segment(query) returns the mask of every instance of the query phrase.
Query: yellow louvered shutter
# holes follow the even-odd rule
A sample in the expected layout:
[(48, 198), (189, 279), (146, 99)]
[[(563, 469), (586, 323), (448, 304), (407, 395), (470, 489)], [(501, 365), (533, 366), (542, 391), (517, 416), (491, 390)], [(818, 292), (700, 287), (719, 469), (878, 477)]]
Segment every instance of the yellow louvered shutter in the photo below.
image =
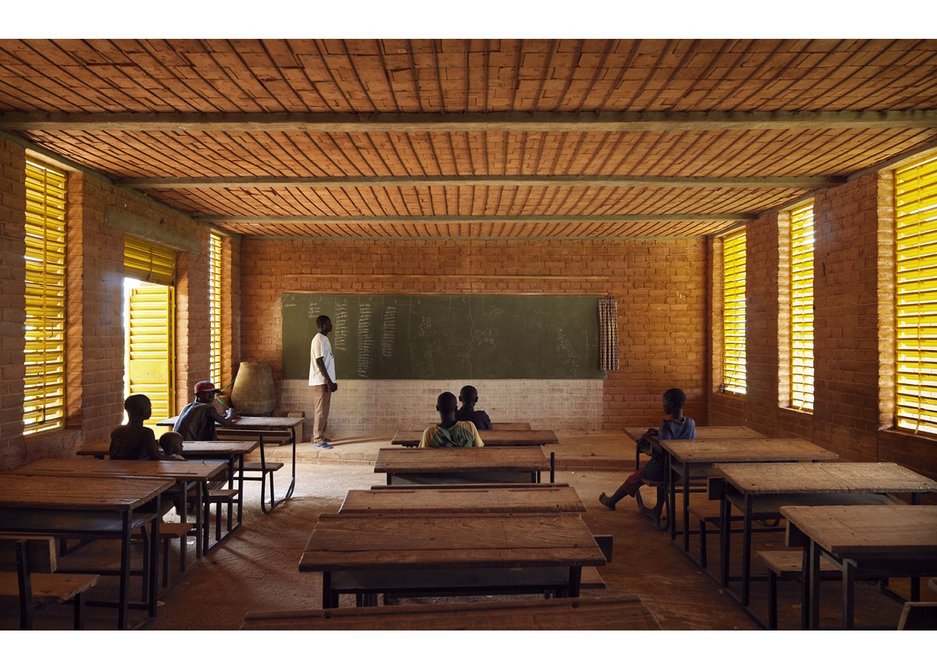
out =
[(174, 284), (175, 275), (176, 251), (142, 239), (126, 236), (124, 242), (124, 268), (126, 276), (147, 282), (163, 285), (170, 285)]
[(791, 211), (790, 279), (791, 283), (790, 325), (791, 329), (791, 388), (790, 405), (795, 408), (810, 411), (814, 405), (814, 227), (813, 200)]
[(209, 246), (209, 377), (217, 387), (222, 387), (222, 368), (221, 364), (222, 332), (222, 243), (221, 236), (215, 233), (210, 233)]
[(173, 370), (174, 349), (173, 304), (173, 286), (148, 285), (131, 289), (129, 304), (129, 319), (127, 372), (130, 394), (146, 394), (152, 403), (152, 417), (146, 424), (152, 426), (158, 421), (174, 415)]
[(895, 172), (896, 218), (896, 349), (897, 372), (896, 393), (896, 426), (919, 432), (937, 433), (937, 155), (926, 160)]
[(742, 394), (746, 393), (746, 265), (746, 234), (743, 230), (727, 236), (723, 239), (723, 367), (723, 391)]
[(24, 434), (32, 434), (63, 427), (65, 416), (65, 319), (66, 174), (37, 162), (27, 161), (25, 174), (26, 192), (25, 233), (25, 333)]

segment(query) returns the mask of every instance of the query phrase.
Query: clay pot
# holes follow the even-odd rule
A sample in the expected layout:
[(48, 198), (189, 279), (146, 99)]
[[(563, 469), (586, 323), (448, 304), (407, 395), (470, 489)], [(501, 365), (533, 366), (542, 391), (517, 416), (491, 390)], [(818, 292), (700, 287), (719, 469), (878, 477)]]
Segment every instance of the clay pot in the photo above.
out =
[(276, 406), (276, 399), (273, 373), (271, 368), (268, 364), (261, 362), (241, 362), (231, 392), (231, 400), (238, 414), (249, 415), (270, 415)]

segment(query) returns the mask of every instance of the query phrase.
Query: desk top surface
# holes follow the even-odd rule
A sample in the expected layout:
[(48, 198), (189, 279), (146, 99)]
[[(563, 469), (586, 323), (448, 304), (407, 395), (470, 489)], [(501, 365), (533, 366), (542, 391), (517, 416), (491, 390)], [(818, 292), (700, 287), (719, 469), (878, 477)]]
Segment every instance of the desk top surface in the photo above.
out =
[(79, 510), (131, 510), (151, 500), (174, 484), (172, 480), (165, 478), (119, 478), (96, 476), (71, 476), (0, 474), (0, 507), (30, 509)]
[(534, 630), (659, 630), (661, 625), (637, 596), (625, 594), (598, 598), (568, 598), (544, 600), (506, 600), (359, 608), (311, 609), (303, 610), (248, 613), (241, 628), (253, 630)]
[(30, 475), (107, 476), (118, 477), (167, 477), (179, 480), (206, 480), (225, 470), (225, 464), (217, 461), (189, 460), (184, 461), (170, 460), (107, 460), (88, 458), (59, 459), (53, 458), (43, 458), (14, 470), (15, 474)]
[[(759, 438), (766, 438), (764, 435), (750, 428), (742, 426), (696, 426), (696, 435), (698, 439), (725, 439), (746, 438), (750, 439)], [(636, 441), (647, 431), (648, 427), (626, 427), (625, 432), (631, 439)], [(653, 428), (659, 428), (658, 424)]]
[(503, 470), (542, 471), (549, 470), (549, 461), (541, 447), (510, 447), (486, 448), (380, 448), (373, 471), (394, 473), (401, 472), (454, 472)]
[(933, 480), (894, 463), (872, 462), (788, 462), (783, 463), (735, 464), (717, 464), (715, 468), (719, 470), (733, 487), (741, 492), (754, 495), (768, 494), (841, 492), (846, 493), (923, 493), (937, 491), (937, 483)]
[[(294, 427), (304, 421), (304, 418), (300, 417), (258, 416), (237, 416), (229, 427), (233, 429), (252, 429), (261, 430), (266, 429), (289, 428)], [(164, 426), (173, 427), (179, 416), (174, 416), (157, 422), (157, 426)]]
[[(197, 458), (202, 457), (209, 458), (248, 454), (259, 446), (259, 441), (183, 441), (183, 456)], [(83, 456), (96, 456), (107, 455), (109, 451), (109, 443), (97, 443), (82, 448), (75, 454)]]
[(789, 520), (788, 533), (788, 545), (797, 545), (791, 538), (799, 531), (839, 558), (852, 558), (867, 557), (890, 558), (912, 557), (919, 558), (937, 558), (937, 506), (908, 505), (860, 506), (781, 506), (781, 514)]
[(340, 509), (339, 513), (400, 514), (501, 513), (514, 512), (537, 513), (564, 512), (582, 513), (587, 510), (573, 487), (565, 486), (538, 485), (534, 487), (483, 488), (485, 487), (448, 489), (389, 488), (377, 490), (349, 490)]
[(340, 569), (484, 567), (563, 566), (603, 565), (605, 560), (588, 527), (578, 513), (531, 514), (359, 515), (353, 514), (321, 515), (301, 558), (300, 571), (315, 571)]
[(698, 438), (694, 440), (661, 440), (661, 446), (670, 453), (675, 461), (682, 463), (729, 463), (828, 460), (838, 459), (838, 455), (804, 439), (796, 438), (771, 439), (767, 438), (754, 439), (734, 438), (722, 439)]
[[(559, 443), (553, 430), (480, 430), (479, 433), (486, 447), (515, 446), (534, 446)], [(394, 436), (391, 443), (397, 445), (415, 446), (419, 444), (423, 431), (399, 431)]]

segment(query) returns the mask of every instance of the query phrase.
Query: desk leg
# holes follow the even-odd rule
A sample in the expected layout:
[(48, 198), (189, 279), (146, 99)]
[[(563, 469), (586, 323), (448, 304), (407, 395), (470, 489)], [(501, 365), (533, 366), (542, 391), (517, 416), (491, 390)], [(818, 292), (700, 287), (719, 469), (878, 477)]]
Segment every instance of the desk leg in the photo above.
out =
[(205, 499), (207, 496), (207, 480), (205, 481), (199, 481), (196, 486), (195, 521), (196, 553), (196, 559), (199, 560), (203, 552), (203, 536), (206, 530), (205, 524), (202, 511)]
[(843, 600), (843, 629), (854, 629), (854, 615), (855, 607), (854, 592), (855, 570), (855, 563), (848, 560), (844, 560), (842, 566), (842, 590)]
[(131, 534), (131, 519), (132, 511), (125, 511), (122, 515), (121, 552), (121, 561), (119, 583), (118, 620), (118, 629), (122, 630), (127, 628), (129, 585)]
[[(243, 454), (238, 457), (238, 473), (237, 518), (237, 526), (240, 527), (242, 523), (243, 507), (243, 500), (244, 464), (244, 456)], [(228, 526), (229, 534), (232, 529), (230, 513), (229, 514), (228, 519)]]
[(741, 605), (746, 608), (749, 602), (750, 586), (751, 554), (752, 520), (752, 498), (746, 494), (745, 501), (743, 526), (742, 585)]
[[(148, 599), (148, 612), (150, 619), (155, 618), (157, 611), (157, 600), (159, 589), (158, 580), (159, 550), (159, 531), (160, 517), (158, 509), (151, 523), (151, 533), (152, 539), (149, 546), (150, 550), (148, 580), (147, 586), (149, 590)], [(156, 508), (160, 509), (160, 495), (156, 496)], [(184, 545), (179, 547), (184, 550)]]
[(684, 551), (689, 553), (690, 545), (690, 541), (689, 537), (690, 533), (689, 518), (690, 486), (690, 467), (689, 463), (684, 463), (683, 468), (682, 493), (683, 531)]
[(580, 594), (581, 578), (581, 566), (572, 566), (570, 569), (569, 584), (568, 597), (578, 598)]
[(322, 609), (338, 607), (333, 600), (334, 599), (331, 584), (331, 573), (328, 571), (323, 571), (322, 576)]
[(724, 495), (720, 502), (720, 553), (721, 585), (728, 590), (729, 584), (729, 578), (730, 560), (729, 556), (730, 544), (730, 535), (729, 526), (731, 515), (731, 505), (726, 495)]
[(802, 576), (801, 599), (801, 629), (806, 630), (810, 628), (810, 588), (811, 584), (810, 575), (810, 551), (808, 546), (804, 545), (802, 549), (802, 566), (801, 570)]
[(809, 593), (808, 597), (809, 613), (808, 629), (818, 629), (819, 625), (820, 569), (819, 565), (820, 559), (820, 552), (819, 548), (815, 542), (811, 540), (809, 544), (808, 568), (805, 572), (805, 577), (809, 579)]
[(291, 481), (285, 496), (284, 500), (291, 498), (294, 492), (296, 477), (296, 450), (297, 446), (296, 441), (296, 433), (295, 426), (289, 428), (291, 432), (292, 450), (291, 477)]

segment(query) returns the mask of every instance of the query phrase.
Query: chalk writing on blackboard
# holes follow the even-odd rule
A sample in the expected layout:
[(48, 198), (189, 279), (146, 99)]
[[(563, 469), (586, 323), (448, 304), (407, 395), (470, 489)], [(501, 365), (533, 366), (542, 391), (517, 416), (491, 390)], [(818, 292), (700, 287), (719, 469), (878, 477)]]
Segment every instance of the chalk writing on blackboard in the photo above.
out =
[(395, 305), (388, 305), (384, 310), (382, 322), (381, 343), (381, 354), (383, 358), (392, 358), (395, 342), (397, 322), (397, 310)]
[(359, 310), (357, 326), (358, 332), (358, 337), (357, 376), (361, 378), (365, 378), (369, 376), (372, 368), (372, 355), (373, 337), (370, 325), (371, 311), (371, 304), (367, 302), (359, 305)]
[(349, 306), (347, 300), (339, 300), (336, 304), (335, 313), (330, 316), (333, 323), (333, 333), (329, 335), (332, 340), (332, 347), (336, 350), (343, 351), (347, 350), (347, 343), (349, 335), (348, 327), (349, 319)]

